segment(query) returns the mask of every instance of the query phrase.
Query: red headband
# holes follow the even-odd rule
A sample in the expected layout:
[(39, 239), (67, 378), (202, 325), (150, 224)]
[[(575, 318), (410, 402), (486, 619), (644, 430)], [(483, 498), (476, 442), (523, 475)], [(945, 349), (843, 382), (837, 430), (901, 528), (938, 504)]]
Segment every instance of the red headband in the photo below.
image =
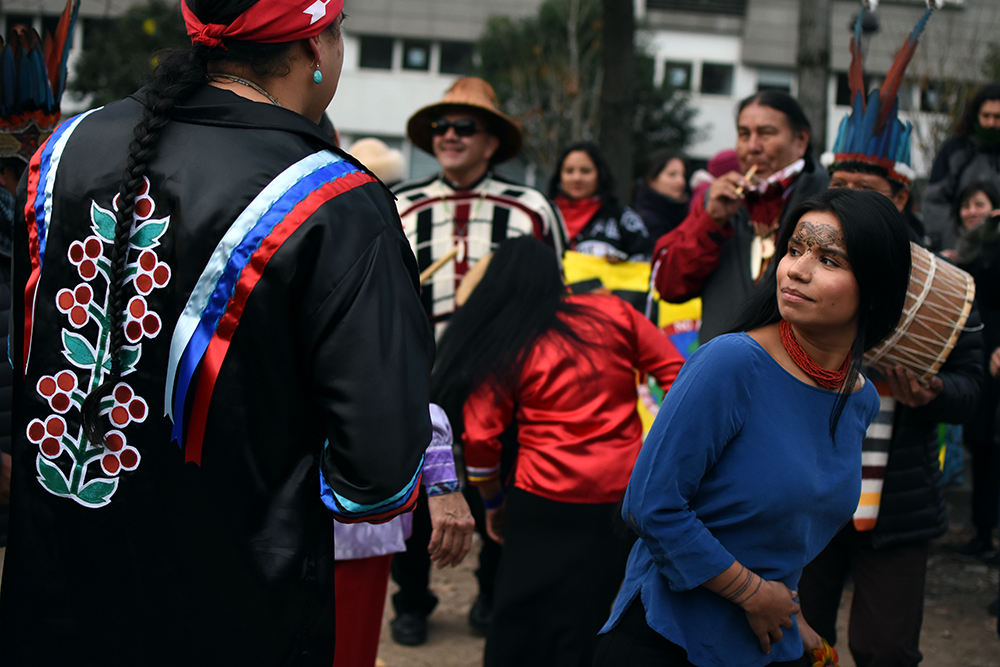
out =
[(272, 43), (289, 42), (314, 36), (326, 29), (343, 11), (343, 0), (260, 0), (228, 25), (222, 24), (203, 24), (189, 8), (186, 0), (181, 4), (188, 34), (193, 42), (213, 47), (221, 46), (224, 38), (260, 43)]

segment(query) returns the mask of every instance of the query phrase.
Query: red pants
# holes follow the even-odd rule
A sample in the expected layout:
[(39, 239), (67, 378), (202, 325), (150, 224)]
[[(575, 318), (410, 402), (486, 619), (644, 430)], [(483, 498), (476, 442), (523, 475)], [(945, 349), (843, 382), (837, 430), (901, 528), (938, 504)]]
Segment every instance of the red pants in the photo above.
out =
[(377, 658), (378, 644), (392, 558), (390, 554), (368, 558), (339, 561), (335, 562), (336, 638), (334, 667), (374, 667)]

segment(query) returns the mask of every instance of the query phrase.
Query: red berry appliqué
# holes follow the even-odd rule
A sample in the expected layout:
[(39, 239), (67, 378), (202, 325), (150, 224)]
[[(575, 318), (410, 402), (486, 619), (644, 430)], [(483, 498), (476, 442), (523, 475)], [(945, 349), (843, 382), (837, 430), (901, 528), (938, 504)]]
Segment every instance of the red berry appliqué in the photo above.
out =
[(143, 398), (136, 396), (128, 384), (122, 382), (117, 385), (112, 394), (115, 403), (108, 412), (111, 423), (117, 428), (121, 429), (133, 422), (143, 423), (148, 413), (148, 407)]
[(132, 343), (138, 343), (145, 336), (152, 338), (158, 334), (162, 326), (161, 320), (157, 314), (148, 310), (145, 300), (139, 295), (129, 300), (126, 312), (125, 332), (127, 340)]
[(73, 241), (70, 246), (68, 255), (71, 263), (77, 267), (79, 275), (86, 281), (92, 280), (98, 273), (98, 261), (103, 255), (103, 241), (99, 237), (91, 235), (83, 241)]
[(123, 470), (128, 471), (134, 470), (138, 466), (140, 458), (138, 451), (134, 448), (126, 444), (126, 437), (120, 430), (110, 430), (106, 436), (106, 452), (101, 459), (101, 466), (106, 473), (113, 476)]
[(140, 294), (147, 295), (155, 288), (162, 288), (169, 282), (171, 274), (170, 268), (167, 264), (158, 261), (155, 253), (149, 250), (144, 250), (140, 255), (136, 264), (135, 287)]
[(40, 395), (46, 399), (52, 409), (61, 414), (65, 414), (72, 405), (72, 393), (77, 389), (77, 379), (74, 373), (64, 369), (54, 376), (42, 376), (35, 387)]
[(77, 329), (86, 324), (89, 319), (88, 306), (93, 300), (93, 291), (89, 284), (82, 283), (73, 289), (62, 289), (57, 294), (56, 301), (57, 309), (61, 312), (68, 315), (71, 325)]
[(66, 433), (67, 428), (65, 420), (61, 416), (51, 415), (44, 420), (34, 419), (28, 424), (27, 433), (28, 440), (38, 445), (43, 455), (50, 459), (58, 457), (62, 451), (62, 438)]

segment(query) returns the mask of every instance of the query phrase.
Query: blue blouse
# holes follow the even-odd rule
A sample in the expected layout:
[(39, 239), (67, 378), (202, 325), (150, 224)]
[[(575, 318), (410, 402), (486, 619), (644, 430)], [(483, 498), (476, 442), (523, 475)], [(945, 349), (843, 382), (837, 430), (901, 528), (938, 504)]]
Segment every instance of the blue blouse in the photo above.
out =
[(819, 553), (856, 510), (861, 484), (861, 444), (867, 428), (879, 410), (879, 396), (869, 381), (847, 400), (832, 443), (828, 424), (838, 394), (803, 383), (780, 366), (757, 342), (744, 333), (717, 337), (697, 350), (686, 363), (666, 397), (637, 460), (626, 493), (622, 515), (641, 535), (630, 555), (625, 580), (603, 633), (614, 627), (637, 594), (641, 596), (649, 626), (687, 651), (689, 660), (699, 667), (757, 666), (800, 658), (803, 649), (797, 625), (764, 655), (741, 607), (699, 585), (725, 571), (736, 560), (766, 580), (777, 580), (796, 591), (802, 568)]

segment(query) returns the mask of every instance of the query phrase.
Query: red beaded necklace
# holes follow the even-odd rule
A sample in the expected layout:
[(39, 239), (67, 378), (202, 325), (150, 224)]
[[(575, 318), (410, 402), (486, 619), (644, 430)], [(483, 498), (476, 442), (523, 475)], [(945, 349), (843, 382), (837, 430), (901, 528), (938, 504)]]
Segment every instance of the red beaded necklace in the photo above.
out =
[(790, 323), (782, 319), (779, 323), (780, 338), (784, 347), (794, 362), (822, 387), (833, 390), (838, 389), (843, 385), (848, 373), (852, 356), (850, 351), (839, 370), (833, 371), (823, 368), (812, 359), (796, 339)]

